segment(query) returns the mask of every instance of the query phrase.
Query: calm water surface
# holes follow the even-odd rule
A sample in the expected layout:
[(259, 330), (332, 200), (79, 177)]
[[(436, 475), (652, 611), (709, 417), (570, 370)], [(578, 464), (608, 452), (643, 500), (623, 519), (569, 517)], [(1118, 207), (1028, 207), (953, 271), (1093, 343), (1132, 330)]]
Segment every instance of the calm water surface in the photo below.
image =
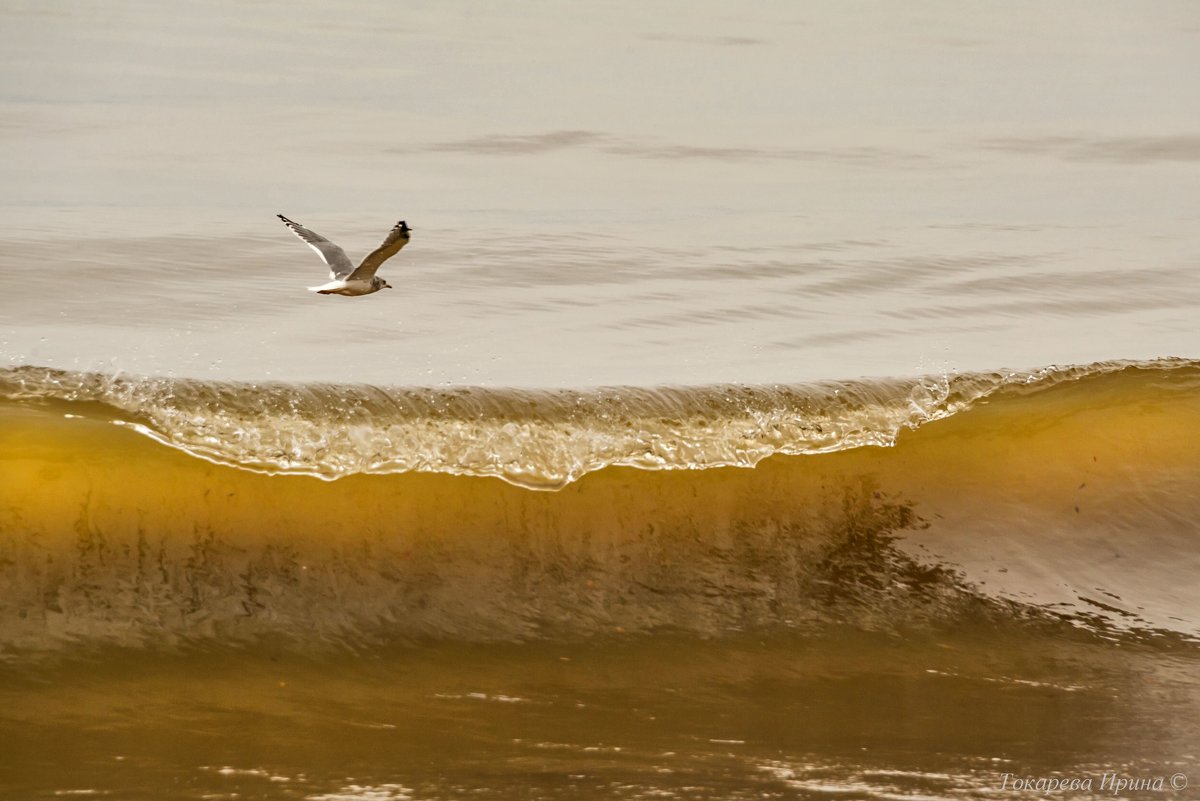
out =
[[(988, 4), (965, 10), (952, 3), (826, 5), (610, 4), (597, 10), (546, 2), (495, 10), (461, 4), (311, 3), (174, 6), (131, 2), (103, 7), (9, 3), (2, 12), (9, 45), (0, 57), (5, 231), (2, 348), (8, 362), (195, 376), (540, 386), (789, 381), (1195, 354), (1200, 239), (1200, 16), (1192, 4)], [(398, 290), (366, 302), (311, 297), (302, 289), (323, 277), (323, 266), (273, 218), (282, 211), (362, 256), (402, 216), (416, 228), (413, 244), (385, 272)]]

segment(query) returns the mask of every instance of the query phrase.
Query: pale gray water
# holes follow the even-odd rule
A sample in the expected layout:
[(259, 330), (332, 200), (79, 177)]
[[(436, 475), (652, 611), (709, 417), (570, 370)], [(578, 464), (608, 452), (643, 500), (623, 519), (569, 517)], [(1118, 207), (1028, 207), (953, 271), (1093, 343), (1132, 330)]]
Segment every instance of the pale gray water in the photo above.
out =
[[(8, 3), (0, 10), (7, 43), (0, 57), (0, 182), (5, 186), (0, 351), (6, 363), (198, 376), (542, 386), (785, 381), (1197, 354), (1200, 266), (1200, 9), (1193, 3), (903, 4), (684, 3), (477, 7), (471, 4), (293, 3), (173, 5), (119, 1), (102, 7)], [(403, 216), (415, 227), (413, 243), (381, 272), (398, 290), (362, 299), (314, 297), (303, 290), (324, 276), (324, 266), (277, 222), (282, 211), (361, 257)]]

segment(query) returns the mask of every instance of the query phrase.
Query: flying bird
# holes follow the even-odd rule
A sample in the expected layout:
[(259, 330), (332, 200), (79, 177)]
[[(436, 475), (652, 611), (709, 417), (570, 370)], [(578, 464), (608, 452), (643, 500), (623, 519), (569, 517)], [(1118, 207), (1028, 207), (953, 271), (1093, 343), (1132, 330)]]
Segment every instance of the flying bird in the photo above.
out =
[(321, 294), (336, 294), (348, 296), (368, 295), (384, 288), (393, 288), (383, 278), (376, 276), (377, 269), (409, 242), (411, 230), (402, 219), (391, 230), (381, 245), (366, 256), (358, 266), (354, 266), (342, 248), (316, 233), (279, 214), (278, 216), (288, 228), (315, 251), (330, 268), (331, 281), (320, 286), (308, 287), (309, 291)]

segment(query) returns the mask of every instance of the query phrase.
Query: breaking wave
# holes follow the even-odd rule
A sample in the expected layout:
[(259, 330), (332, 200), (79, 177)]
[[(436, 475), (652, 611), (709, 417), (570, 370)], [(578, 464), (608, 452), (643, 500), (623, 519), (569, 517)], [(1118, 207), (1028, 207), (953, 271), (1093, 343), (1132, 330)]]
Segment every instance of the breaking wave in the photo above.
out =
[(1033, 623), (1185, 641), (1199, 636), (1200, 504), (1200, 363), (1169, 361), (793, 386), (543, 391), (221, 383), (18, 368), (0, 374), (0, 654), (107, 644), (141, 647), (275, 642), (357, 648), (427, 639), (514, 641), (676, 632), (707, 637), (747, 631), (811, 632), (832, 626), (895, 633), (917, 627)]

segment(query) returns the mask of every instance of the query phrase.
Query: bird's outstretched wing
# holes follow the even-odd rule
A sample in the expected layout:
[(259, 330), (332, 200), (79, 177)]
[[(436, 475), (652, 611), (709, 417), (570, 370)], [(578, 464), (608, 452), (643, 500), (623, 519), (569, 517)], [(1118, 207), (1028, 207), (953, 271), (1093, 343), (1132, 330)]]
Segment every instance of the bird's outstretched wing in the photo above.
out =
[(330, 268), (332, 279), (344, 278), (354, 272), (354, 267), (342, 248), (310, 230), (279, 214), (279, 219), (303, 241), (316, 251)]
[(370, 280), (375, 274), (381, 264), (394, 255), (410, 241), (410, 230), (405, 221), (401, 220), (393, 227), (384, 241), (379, 247), (367, 255), (347, 280)]

